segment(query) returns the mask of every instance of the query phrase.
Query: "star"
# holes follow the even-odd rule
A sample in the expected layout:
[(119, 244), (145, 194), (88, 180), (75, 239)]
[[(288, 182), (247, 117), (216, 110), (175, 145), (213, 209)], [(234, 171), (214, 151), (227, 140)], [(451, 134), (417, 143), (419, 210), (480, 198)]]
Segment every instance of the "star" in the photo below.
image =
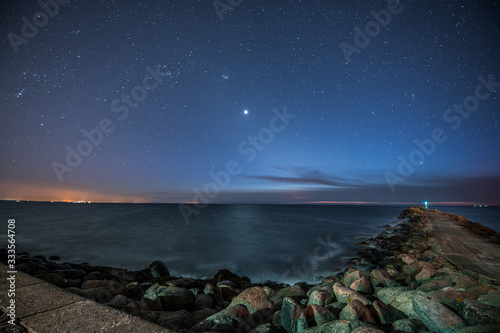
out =
[(249, 111), (245, 109), (243, 112), (245, 115), (248, 115)]

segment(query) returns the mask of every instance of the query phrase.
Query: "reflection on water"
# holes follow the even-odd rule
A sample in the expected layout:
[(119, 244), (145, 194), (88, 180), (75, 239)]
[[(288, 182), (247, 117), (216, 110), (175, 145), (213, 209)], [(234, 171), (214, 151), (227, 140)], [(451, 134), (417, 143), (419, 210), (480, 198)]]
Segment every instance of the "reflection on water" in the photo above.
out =
[[(106, 265), (140, 269), (152, 261), (157, 260), (165, 261), (172, 275), (197, 277), (212, 276), (221, 268), (226, 268), (240, 275), (246, 275), (256, 282), (267, 280), (311, 280), (315, 276), (333, 274), (335, 268), (345, 265), (341, 258), (354, 255), (353, 245), (359, 237), (369, 237), (378, 233), (383, 225), (392, 224), (403, 207), (393, 206), (291, 206), (269, 205), (215, 205), (207, 207), (198, 215), (192, 217), (190, 225), (186, 225), (176, 205), (156, 204), (69, 204), (63, 203), (1, 202), (2, 217), (16, 219), (16, 237), (18, 250), (49, 256), (55, 254), (69, 262), (87, 262), (94, 265)], [(331, 246), (325, 249), (325, 244), (328, 236)]]

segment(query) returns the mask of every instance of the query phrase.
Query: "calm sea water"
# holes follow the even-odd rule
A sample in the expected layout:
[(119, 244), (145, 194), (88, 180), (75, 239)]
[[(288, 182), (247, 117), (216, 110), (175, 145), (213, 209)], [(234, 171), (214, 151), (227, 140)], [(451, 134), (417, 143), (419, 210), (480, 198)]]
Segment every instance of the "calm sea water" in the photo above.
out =
[[(167, 265), (172, 275), (195, 277), (212, 277), (219, 269), (226, 268), (242, 276), (249, 276), (254, 283), (268, 280), (292, 282), (301, 281), (314, 281), (317, 277), (335, 274), (335, 269), (345, 267), (346, 260), (355, 254), (354, 244), (360, 240), (378, 234), (384, 225), (398, 223), (396, 216), (406, 207), (398, 206), (291, 206), (269, 205), (212, 205), (202, 210), (198, 216), (193, 216), (190, 224), (185, 224), (177, 205), (159, 204), (80, 204), (21, 202), (0, 202), (0, 210), (5, 232), (0, 233), (1, 244), (6, 244), (7, 219), (15, 217), (17, 252), (26, 251), (32, 255), (41, 254), (46, 256), (57, 255), (66, 262), (87, 262), (93, 265), (103, 265), (139, 269), (156, 260), (161, 260)], [(479, 218), (486, 209), (478, 213)], [(499, 216), (498, 208), (495, 214)]]

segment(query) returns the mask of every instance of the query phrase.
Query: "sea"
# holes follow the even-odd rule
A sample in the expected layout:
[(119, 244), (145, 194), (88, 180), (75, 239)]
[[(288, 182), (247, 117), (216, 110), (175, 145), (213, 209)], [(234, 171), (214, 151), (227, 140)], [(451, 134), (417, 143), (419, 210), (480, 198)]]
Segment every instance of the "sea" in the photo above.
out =
[[(356, 243), (383, 232), (385, 225), (395, 225), (402, 222), (396, 218), (406, 206), (344, 205), (210, 205), (191, 216), (189, 224), (184, 219), (177, 204), (55, 203), (45, 202), (23, 202), (1, 201), (0, 212), (3, 227), (0, 227), (0, 248), (6, 248), (8, 219), (15, 219), (15, 243), (17, 253), (27, 252), (31, 255), (58, 256), (62, 262), (83, 263), (126, 268), (132, 270), (140, 269), (157, 260), (164, 262), (173, 276), (200, 278), (211, 278), (221, 269), (227, 269), (241, 276), (247, 276), (254, 282), (274, 281), (292, 283), (302, 281), (313, 283), (326, 276), (334, 274), (347, 267), (348, 260), (356, 255)], [(430, 207), (443, 211), (459, 214), (500, 232), (500, 207)]]

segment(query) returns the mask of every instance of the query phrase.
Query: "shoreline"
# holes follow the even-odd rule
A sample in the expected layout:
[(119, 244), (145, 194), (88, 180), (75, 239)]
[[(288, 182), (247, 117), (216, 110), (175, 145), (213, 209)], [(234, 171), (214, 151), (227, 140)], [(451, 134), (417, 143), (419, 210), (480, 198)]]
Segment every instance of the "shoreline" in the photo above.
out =
[[(457, 331), (472, 326), (489, 325), (481, 328), (481, 333), (500, 329), (500, 284), (479, 274), (474, 276), (442, 257), (433, 236), (427, 215), (423, 209), (413, 207), (403, 211), (399, 217), (406, 220), (391, 226), (387, 224), (379, 235), (358, 243), (357, 256), (350, 260), (351, 267), (326, 277), (317, 284), (297, 283), (293, 285), (270, 281), (256, 283), (222, 268), (210, 279), (196, 279), (170, 276), (168, 269), (162, 262), (154, 262), (142, 270), (134, 271), (118, 268), (57, 262), (55, 255), (47, 259), (41, 256), (17, 259), (18, 269), (79, 295), (180, 332), (248, 332), (257, 327), (259, 332), (321, 332), (325, 329), (338, 329), (346, 324), (352, 332), (357, 327), (371, 327), (377, 332), (389, 332), (396, 329), (405, 332), (419, 332), (423, 329), (435, 330), (438, 324), (451, 331)], [(496, 241), (499, 236), (457, 215), (439, 212), (471, 229), (481, 232)], [(5, 259), (3, 250), (1, 263)], [(479, 313), (481, 320), (476, 320)]]

